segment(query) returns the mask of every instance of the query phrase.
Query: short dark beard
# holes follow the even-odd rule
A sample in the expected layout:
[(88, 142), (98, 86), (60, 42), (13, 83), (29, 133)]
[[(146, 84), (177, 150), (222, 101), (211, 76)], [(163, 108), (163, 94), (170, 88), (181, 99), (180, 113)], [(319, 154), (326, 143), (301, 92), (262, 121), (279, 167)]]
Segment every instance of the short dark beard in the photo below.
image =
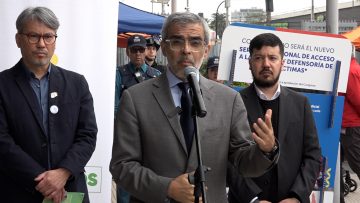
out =
[(263, 88), (267, 88), (272, 87), (277, 84), (279, 80), (280, 74), (278, 74), (276, 78), (274, 80), (268, 81), (264, 81), (255, 77), (253, 72), (251, 69), (251, 73), (253, 77), (253, 81), (257, 87)]

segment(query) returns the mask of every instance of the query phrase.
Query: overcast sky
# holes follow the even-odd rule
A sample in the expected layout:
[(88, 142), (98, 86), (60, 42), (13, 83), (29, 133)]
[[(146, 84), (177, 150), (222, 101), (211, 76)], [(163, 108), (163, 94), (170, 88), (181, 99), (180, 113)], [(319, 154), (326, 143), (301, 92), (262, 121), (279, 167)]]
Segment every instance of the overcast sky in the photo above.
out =
[[(272, 15), (280, 14), (305, 9), (310, 9), (312, 0), (273, 0), (274, 6), (274, 11)], [(188, 0), (191, 13), (204, 13), (205, 18), (211, 18), (211, 14), (216, 12), (217, 6), (224, 0)], [(152, 12), (160, 14), (161, 12), (161, 3), (154, 3), (152, 8), (151, 0), (119, 0), (126, 4), (145, 11)], [(230, 0), (230, 12), (236, 10), (250, 8), (254, 7), (261, 8), (265, 9), (265, 0)], [(185, 11), (187, 0), (177, 0), (177, 11)], [(315, 7), (320, 7), (326, 5), (326, 0), (314, 0)], [(226, 11), (224, 3), (219, 7), (219, 13), (225, 13)], [(171, 0), (169, 2), (169, 6), (165, 6), (165, 11), (169, 13), (171, 12)], [(339, 2), (351, 2), (352, 0), (333, 0)], [(353, 0), (356, 1), (360, 0)]]

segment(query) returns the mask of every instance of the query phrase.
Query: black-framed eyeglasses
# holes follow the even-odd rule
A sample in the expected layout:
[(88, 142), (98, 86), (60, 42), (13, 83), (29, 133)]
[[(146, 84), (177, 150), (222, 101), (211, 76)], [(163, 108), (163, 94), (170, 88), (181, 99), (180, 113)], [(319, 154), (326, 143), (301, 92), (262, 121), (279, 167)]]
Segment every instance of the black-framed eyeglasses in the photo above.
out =
[(41, 37), (43, 39), (44, 43), (48, 45), (53, 44), (55, 43), (57, 36), (56, 34), (46, 34), (42, 35), (35, 33), (18, 33), (24, 35), (28, 38), (28, 42), (32, 44), (35, 44), (39, 42)]
[(144, 53), (145, 51), (145, 47), (132, 47), (131, 46), (130, 51), (132, 54), (136, 54), (137, 52)]
[(170, 49), (171, 49), (174, 51), (180, 51), (184, 49), (185, 47), (186, 42), (188, 46), (190, 50), (190, 51), (195, 52), (203, 51), (205, 43), (204, 40), (200, 39), (193, 39), (187, 40), (179, 38), (173, 38), (171, 39), (166, 39), (165, 42), (166, 42), (170, 45)]

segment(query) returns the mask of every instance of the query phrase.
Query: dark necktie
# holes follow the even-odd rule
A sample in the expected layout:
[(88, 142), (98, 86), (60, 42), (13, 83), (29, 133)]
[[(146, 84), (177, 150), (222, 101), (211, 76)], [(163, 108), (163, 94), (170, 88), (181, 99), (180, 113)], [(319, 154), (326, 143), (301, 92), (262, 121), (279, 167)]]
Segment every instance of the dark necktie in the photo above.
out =
[(182, 110), (180, 116), (180, 122), (184, 136), (186, 142), (188, 154), (189, 154), (191, 149), (194, 131), (194, 124), (192, 116), (192, 104), (191, 99), (189, 93), (189, 83), (185, 83), (181, 82), (183, 83), (178, 83), (178, 87), (180, 88), (182, 92), (181, 99), (181, 108)]

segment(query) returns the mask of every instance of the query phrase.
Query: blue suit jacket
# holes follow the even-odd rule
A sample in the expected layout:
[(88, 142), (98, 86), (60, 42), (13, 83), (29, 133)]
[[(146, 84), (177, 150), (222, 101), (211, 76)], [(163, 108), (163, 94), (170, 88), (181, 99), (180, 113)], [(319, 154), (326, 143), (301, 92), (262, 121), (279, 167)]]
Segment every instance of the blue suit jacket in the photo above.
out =
[[(88, 199), (84, 171), (84, 167), (89, 160), (95, 148), (97, 128), (93, 106), (93, 100), (86, 81), (83, 76), (53, 65), (49, 77), (49, 109), (53, 105), (58, 107), (58, 111), (55, 115), (49, 110), (48, 119), (49, 136), (45, 135), (44, 127), (42, 123), (41, 110), (35, 94), (28, 81), (22, 59), (15, 66), (0, 73), (0, 188), (1, 200), (5, 202), (41, 202), (43, 198), (41, 194), (35, 190), (36, 183), (33, 178), (48, 169), (48, 162), (51, 162), (52, 169), (63, 168), (70, 170), (72, 174), (65, 186), (66, 191), (77, 191), (86, 193), (86, 199)], [(57, 96), (53, 98), (50, 97), (51, 92), (57, 92)], [(48, 148), (50, 152), (50, 159), (48, 155)]]

